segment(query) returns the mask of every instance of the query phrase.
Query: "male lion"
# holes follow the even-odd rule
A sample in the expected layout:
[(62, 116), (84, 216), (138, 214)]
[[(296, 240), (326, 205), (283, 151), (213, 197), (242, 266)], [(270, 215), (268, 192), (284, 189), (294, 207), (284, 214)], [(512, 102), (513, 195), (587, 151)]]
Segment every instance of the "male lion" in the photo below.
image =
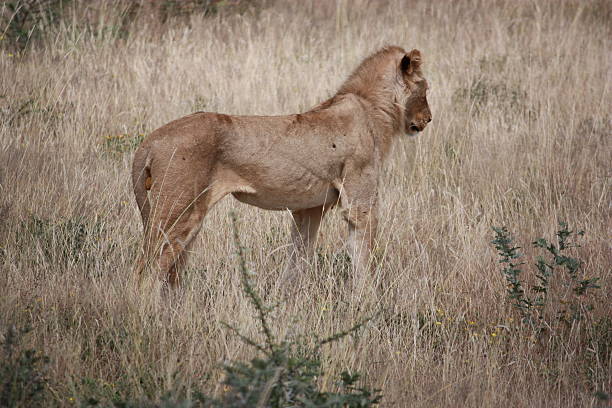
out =
[(149, 259), (156, 260), (162, 279), (174, 286), (179, 282), (178, 269), (184, 262), (189, 248), (200, 229), (204, 217), (214, 204), (230, 193), (239, 201), (270, 210), (291, 210), (293, 217), (292, 239), (294, 246), (291, 258), (292, 262), (311, 256), (322, 216), (338, 202), (348, 223), (353, 269), (357, 279), (364, 279), (377, 225), (377, 194), (379, 173), (393, 141), (402, 133), (411, 135), (423, 130), (432, 119), (426, 96), (428, 86), (421, 70), (421, 53), (415, 49), (408, 53), (398, 46), (387, 46), (365, 59), (334, 96), (305, 113), (282, 116), (232, 116), (218, 113), (198, 112), (171, 122), (154, 131), (140, 146), (135, 154), (132, 175), (133, 185), (145, 232), (144, 250), (137, 269), (140, 273)]

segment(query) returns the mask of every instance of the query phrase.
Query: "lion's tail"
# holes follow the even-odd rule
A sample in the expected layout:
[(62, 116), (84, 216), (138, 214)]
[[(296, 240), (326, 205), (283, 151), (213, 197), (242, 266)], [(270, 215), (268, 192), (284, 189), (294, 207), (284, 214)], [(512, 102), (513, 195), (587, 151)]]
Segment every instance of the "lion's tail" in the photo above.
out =
[(148, 191), (151, 187), (152, 182), (151, 175), (149, 150), (141, 145), (137, 150), (134, 157), (132, 169), (132, 178), (133, 188), (137, 204), (141, 214), (144, 232), (144, 244), (141, 252), (135, 265), (134, 276), (140, 283), (143, 276), (144, 271), (148, 262), (149, 250), (148, 244), (150, 240), (149, 233), (150, 202), (149, 200)]
[(150, 203), (148, 195), (148, 191), (151, 187), (152, 181), (151, 174), (149, 149), (145, 148), (141, 146), (136, 152), (134, 157), (132, 171), (132, 176), (133, 188), (137, 204), (141, 214), (145, 235), (148, 228), (148, 224), (150, 212)]

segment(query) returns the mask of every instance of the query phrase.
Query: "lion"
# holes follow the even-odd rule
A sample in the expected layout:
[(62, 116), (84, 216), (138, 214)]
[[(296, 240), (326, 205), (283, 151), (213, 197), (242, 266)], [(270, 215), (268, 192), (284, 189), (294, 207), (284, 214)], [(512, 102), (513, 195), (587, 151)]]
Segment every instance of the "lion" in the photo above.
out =
[(413, 135), (424, 130), (432, 118), (426, 95), (428, 86), (421, 69), (421, 52), (415, 49), (409, 52), (397, 46), (387, 46), (366, 58), (332, 97), (304, 113), (280, 116), (239, 116), (207, 112), (198, 112), (173, 121), (152, 132), (135, 151), (132, 173), (133, 187), (144, 228), (143, 252), (136, 268), (139, 275), (150, 261), (156, 264), (162, 281), (174, 287), (179, 284), (179, 272), (208, 212), (219, 200), (231, 193), (238, 201), (269, 210), (289, 210), (293, 217), (291, 237), (293, 244), (290, 259), (292, 265), (314, 255), (314, 244), (322, 218), (333, 206), (340, 205), (349, 228), (349, 245), (354, 279), (366, 278), (370, 253), (376, 236), (379, 174), (393, 144), (402, 134)]

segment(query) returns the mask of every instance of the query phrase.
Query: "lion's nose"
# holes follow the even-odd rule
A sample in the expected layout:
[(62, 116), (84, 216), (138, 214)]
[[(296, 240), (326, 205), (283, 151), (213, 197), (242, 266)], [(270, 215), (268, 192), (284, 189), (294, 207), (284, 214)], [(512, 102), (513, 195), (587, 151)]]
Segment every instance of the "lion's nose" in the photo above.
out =
[(426, 121), (427, 123), (431, 122), (432, 118), (431, 117), (427, 117)]

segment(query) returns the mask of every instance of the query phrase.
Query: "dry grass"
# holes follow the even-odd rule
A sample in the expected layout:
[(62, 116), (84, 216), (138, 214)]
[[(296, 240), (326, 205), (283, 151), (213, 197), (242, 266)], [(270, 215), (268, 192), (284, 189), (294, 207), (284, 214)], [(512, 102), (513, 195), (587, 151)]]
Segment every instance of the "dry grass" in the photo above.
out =
[[(287, 293), (275, 284), (287, 259), (282, 248), (289, 240), (289, 214), (260, 211), (226, 198), (206, 219), (180, 296), (174, 300), (147, 289), (136, 294), (128, 280), (141, 237), (141, 227), (130, 185), (131, 146), (144, 134), (171, 120), (199, 109), (237, 114), (282, 114), (304, 110), (330, 95), (363, 57), (387, 42), (423, 51), (434, 120), (422, 135), (398, 142), (382, 181), (380, 242), (374, 279), (381, 289), (379, 296), (351, 293), (343, 286), (347, 262), (342, 248), (346, 227), (336, 211), (325, 220), (318, 245), (319, 263), (308, 276), (302, 292), (277, 310), (274, 326), (279, 333), (302, 332), (327, 335), (378, 309), (385, 312), (359, 333), (325, 349), (323, 386), (332, 387), (331, 377), (345, 369), (360, 370), (372, 385), (383, 389), (383, 406), (595, 406), (595, 391), (611, 391), (610, 329), (602, 324), (611, 313), (611, 137), (611, 7), (607, 1), (380, 1), (311, 1), (287, 4), (281, 2), (241, 14), (190, 17), (160, 25), (140, 15), (129, 27), (129, 34), (112, 29), (118, 18), (106, 8), (87, 30), (77, 17), (60, 22), (24, 54), (1, 50), (0, 63), (0, 326), (33, 326), (23, 342), (48, 354), (53, 403), (68, 406), (89, 396), (108, 398), (159, 397), (166, 392), (187, 393), (191, 388), (219, 394), (220, 362), (248, 357), (254, 352), (220, 326), (222, 320), (257, 336), (252, 310), (240, 288), (228, 209), (237, 209), (250, 267), (258, 273), (257, 286), (270, 302), (282, 299)], [(569, 330), (545, 332), (538, 338), (519, 322), (505, 295), (505, 285), (493, 247), (491, 226), (507, 225), (530, 254), (530, 242), (538, 236), (552, 237), (560, 219), (587, 231), (576, 256), (584, 260), (587, 275), (602, 277), (592, 313)]]

